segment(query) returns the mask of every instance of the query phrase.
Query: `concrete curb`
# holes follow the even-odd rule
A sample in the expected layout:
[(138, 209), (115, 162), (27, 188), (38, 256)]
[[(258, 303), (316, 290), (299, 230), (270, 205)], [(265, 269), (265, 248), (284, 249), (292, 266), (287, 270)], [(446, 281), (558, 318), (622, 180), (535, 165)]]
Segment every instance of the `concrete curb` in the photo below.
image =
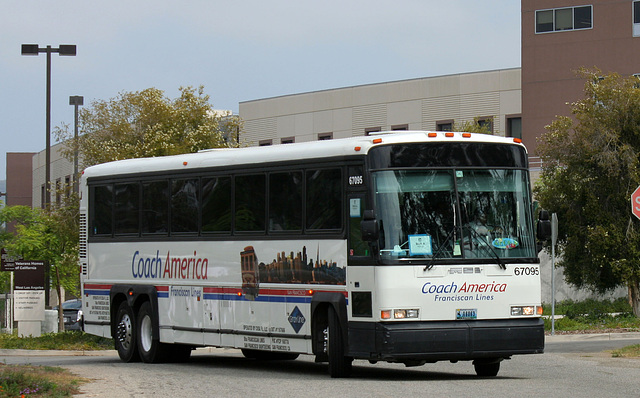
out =
[(5, 356), (23, 356), (27, 357), (34, 356), (32, 357), (43, 356), (118, 356), (117, 351), (113, 350), (86, 350), (88, 351), (80, 350), (37, 350), (15, 349), (0, 349), (0, 357)]
[(611, 340), (640, 339), (640, 332), (622, 332), (618, 333), (598, 333), (576, 334), (567, 334), (545, 335), (545, 343), (553, 343), (573, 341), (594, 341), (603, 340), (607, 341)]

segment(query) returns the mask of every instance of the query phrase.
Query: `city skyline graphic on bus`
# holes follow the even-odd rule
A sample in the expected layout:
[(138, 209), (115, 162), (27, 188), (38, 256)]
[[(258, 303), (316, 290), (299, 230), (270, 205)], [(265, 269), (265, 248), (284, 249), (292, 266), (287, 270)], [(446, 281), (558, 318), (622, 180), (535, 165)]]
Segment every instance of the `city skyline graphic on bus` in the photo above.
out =
[(242, 287), (243, 293), (249, 299), (254, 299), (258, 296), (260, 283), (314, 284), (344, 285), (346, 281), (346, 266), (340, 266), (333, 260), (320, 259), (320, 251), (318, 247), (315, 258), (309, 257), (306, 246), (303, 246), (301, 251), (295, 253), (291, 251), (287, 255), (285, 251), (277, 251), (274, 258), (269, 263), (259, 262), (258, 256), (253, 246), (246, 246), (240, 254), (241, 259)]

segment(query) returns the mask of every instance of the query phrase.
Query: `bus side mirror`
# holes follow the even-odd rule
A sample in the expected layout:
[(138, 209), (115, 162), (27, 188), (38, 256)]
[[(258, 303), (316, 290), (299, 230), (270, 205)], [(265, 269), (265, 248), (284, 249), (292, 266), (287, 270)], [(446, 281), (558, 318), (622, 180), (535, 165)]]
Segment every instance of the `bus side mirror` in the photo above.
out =
[(538, 239), (543, 241), (549, 239), (551, 235), (551, 223), (548, 211), (542, 209), (539, 214), (539, 218), (537, 226), (537, 235)]
[(361, 224), (362, 241), (377, 241), (379, 236), (379, 228), (377, 220), (375, 219), (375, 215), (373, 210), (364, 210), (363, 217)]

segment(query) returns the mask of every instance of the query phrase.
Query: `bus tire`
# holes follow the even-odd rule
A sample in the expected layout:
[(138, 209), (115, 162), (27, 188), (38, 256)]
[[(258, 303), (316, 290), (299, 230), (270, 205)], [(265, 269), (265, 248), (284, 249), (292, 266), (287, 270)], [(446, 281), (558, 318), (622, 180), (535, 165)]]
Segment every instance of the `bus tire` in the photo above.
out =
[(328, 306), (328, 325), (327, 348), (329, 363), (328, 367), (330, 376), (333, 378), (341, 378), (350, 376), (352, 367), (352, 358), (346, 357), (345, 354), (344, 344), (341, 326), (338, 316), (333, 306)]
[(500, 360), (474, 360), (473, 363), (476, 374), (480, 377), (494, 377), (498, 374), (500, 367)]
[(148, 363), (156, 363), (165, 361), (167, 358), (167, 353), (168, 349), (167, 345), (160, 342), (159, 337), (154, 332), (153, 323), (155, 315), (152, 310), (150, 302), (146, 301), (141, 306), (138, 313), (137, 322), (137, 343), (138, 351), (143, 362)]
[(140, 360), (140, 358), (136, 347), (137, 343), (135, 318), (132, 309), (125, 300), (119, 306), (116, 315), (116, 327), (114, 339), (114, 344), (120, 358), (123, 362), (136, 362)]

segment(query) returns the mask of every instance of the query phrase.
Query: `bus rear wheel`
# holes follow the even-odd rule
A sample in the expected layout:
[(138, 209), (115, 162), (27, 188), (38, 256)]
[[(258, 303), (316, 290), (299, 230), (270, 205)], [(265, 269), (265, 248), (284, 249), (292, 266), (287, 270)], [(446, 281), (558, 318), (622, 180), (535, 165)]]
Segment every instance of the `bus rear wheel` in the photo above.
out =
[(166, 361), (169, 348), (166, 344), (161, 343), (158, 336), (154, 334), (153, 321), (154, 316), (150, 302), (147, 301), (141, 305), (138, 314), (137, 346), (141, 359), (146, 363), (156, 363)]
[(140, 360), (140, 358), (136, 348), (136, 332), (135, 319), (132, 308), (124, 301), (119, 306), (116, 315), (116, 326), (114, 342), (115, 347), (121, 360), (125, 362), (136, 362)]
[(340, 322), (337, 314), (333, 306), (329, 306), (328, 311), (328, 326), (326, 332), (326, 347), (329, 363), (328, 367), (330, 376), (333, 378), (341, 378), (350, 376), (352, 368), (352, 360), (354, 359), (345, 356), (344, 341)]

